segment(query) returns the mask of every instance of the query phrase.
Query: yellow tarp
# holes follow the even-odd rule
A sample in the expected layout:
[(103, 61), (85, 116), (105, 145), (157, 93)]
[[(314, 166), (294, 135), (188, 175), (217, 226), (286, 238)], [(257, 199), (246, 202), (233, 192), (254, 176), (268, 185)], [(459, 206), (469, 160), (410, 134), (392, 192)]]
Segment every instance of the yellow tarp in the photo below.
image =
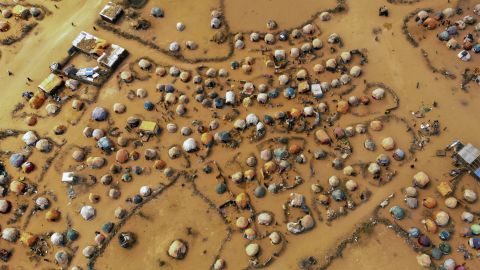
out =
[(43, 80), (38, 87), (47, 93), (49, 93), (54, 90), (58, 87), (63, 83), (63, 80), (58, 76), (52, 73), (48, 75), (48, 77)]
[(17, 5), (12, 9), (12, 13), (16, 16), (23, 16), (24, 12), (28, 11), (29, 10), (25, 7), (21, 5)]
[(97, 39), (95, 48), (92, 49), (91, 53), (98, 54), (96, 55), (101, 55), (109, 45), (107, 41), (103, 39)]
[(142, 131), (148, 132), (152, 132), (153, 133), (157, 131), (158, 127), (158, 126), (155, 122), (149, 121), (142, 121), (142, 122), (139, 128)]
[(75, 39), (75, 40), (71, 43), (82, 51), (89, 54), (96, 54), (101, 55), (101, 54), (109, 45), (107, 41), (103, 39), (101, 39), (86, 32), (82, 31)]
[(38, 240), (38, 236), (32, 234), (27, 232), (22, 232), (20, 236), (20, 242), (29, 247), (33, 246), (37, 241)]
[(446, 196), (452, 193), (452, 188), (449, 183), (443, 181), (437, 186), (437, 190), (442, 196)]

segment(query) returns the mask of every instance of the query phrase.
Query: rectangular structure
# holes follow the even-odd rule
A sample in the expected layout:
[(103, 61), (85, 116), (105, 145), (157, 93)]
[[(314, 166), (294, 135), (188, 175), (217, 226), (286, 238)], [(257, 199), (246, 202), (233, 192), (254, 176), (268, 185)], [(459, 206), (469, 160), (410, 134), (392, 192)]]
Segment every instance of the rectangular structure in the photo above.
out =
[(99, 38), (91, 34), (84, 31), (83, 31), (73, 40), (72, 45), (83, 52), (89, 54), (97, 55), (98, 56), (102, 54), (105, 49), (108, 45), (106, 40), (102, 39)]
[(58, 75), (51, 73), (37, 86), (41, 89), (41, 90), (48, 94), (52, 93), (52, 92), (60, 87), (63, 83), (63, 79), (58, 76)]
[(123, 8), (121, 6), (111, 2), (110, 2), (106, 4), (99, 14), (101, 17), (103, 19), (109, 22), (114, 23), (117, 21), (123, 12)]
[(480, 155), (480, 150), (469, 143), (470, 144), (465, 145), (458, 153), (459, 156), (468, 164), (472, 164)]
[(114, 68), (119, 63), (128, 55), (127, 51), (123, 48), (115, 44), (113, 44), (108, 48), (103, 53), (97, 60), (98, 63), (106, 67), (110, 68)]
[(159, 129), (159, 128), (156, 122), (150, 121), (142, 121), (142, 122), (140, 125), (139, 130), (148, 134), (152, 134), (153, 135), (158, 133)]

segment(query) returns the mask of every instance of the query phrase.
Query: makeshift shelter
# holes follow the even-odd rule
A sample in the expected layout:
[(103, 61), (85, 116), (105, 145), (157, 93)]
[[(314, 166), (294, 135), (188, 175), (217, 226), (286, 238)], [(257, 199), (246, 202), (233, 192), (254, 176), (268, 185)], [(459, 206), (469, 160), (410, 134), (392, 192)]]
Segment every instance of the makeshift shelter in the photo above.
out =
[(320, 20), (323, 21), (329, 21), (331, 18), (331, 16), (329, 12), (322, 12), (319, 16)]
[(463, 46), (462, 46), (464, 50), (468, 50), (467, 51), (472, 49), (473, 45), (472, 42), (468, 41), (464, 41), (463, 44)]
[(148, 70), (152, 65), (152, 63), (148, 60), (143, 58), (139, 60), (138, 65), (141, 69), (146, 70)]
[(81, 83), (77, 80), (72, 79), (68, 79), (65, 83), (65, 84), (69, 89), (73, 90), (77, 90), (80, 84)]
[(231, 105), (235, 104), (235, 95), (234, 91), (227, 91), (225, 95), (225, 100), (226, 104), (231, 104)]
[(12, 10), (8, 8), (4, 9), (3, 9), (1, 13), (4, 18), (10, 18), (12, 15)]
[(471, 144), (468, 144), (462, 148), (458, 153), (458, 154), (463, 160), (465, 162), (468, 164), (473, 164), (480, 156), (480, 150)]
[(128, 83), (128, 82), (132, 82), (134, 78), (131, 72), (129, 71), (122, 71), (120, 74), (120, 76), (121, 80), (122, 80)]
[(98, 140), (97, 145), (99, 148), (108, 153), (111, 153), (114, 149), (114, 144), (112, 140), (107, 137), (103, 137)]
[(350, 75), (354, 77), (356, 77), (360, 76), (360, 75), (362, 71), (361, 67), (357, 66), (353, 66), (350, 71)]
[(319, 84), (312, 84), (311, 87), (311, 91), (313, 95), (315, 98), (319, 98), (323, 97), (323, 90), (322, 92), (321, 85)]
[(75, 75), (78, 71), (78, 70), (74, 65), (70, 65), (66, 67), (65, 67), (63, 71), (63, 72), (66, 76), (70, 76)]
[(26, 157), (24, 155), (17, 153), (15, 153), (10, 156), (9, 161), (12, 166), (16, 168), (18, 168), (26, 161)]
[(111, 2), (108, 2), (103, 8), (100, 12), (99, 14), (102, 19), (111, 23), (115, 23), (120, 17), (123, 13), (123, 9), (121, 6)]
[(44, 92), (42, 91), (37, 91), (34, 95), (29, 101), (30, 107), (34, 109), (38, 109), (42, 106), (46, 99), (46, 96)]
[(14, 243), (17, 239), (19, 237), (19, 233), (18, 229), (14, 228), (4, 228), (2, 232), (2, 239), (6, 240), (6, 241)]
[(427, 11), (423, 10), (422, 10), (418, 12), (417, 15), (418, 18), (423, 21), (424, 20), (427, 18), (428, 18), (429, 15)]
[(379, 16), (383, 16), (388, 17), (389, 15), (389, 11), (387, 7), (385, 6), (381, 7), (379, 9)]
[(474, 49), (472, 50), (476, 53), (480, 53), (480, 42), (479, 44), (475, 44), (472, 49)]
[(56, 62), (52, 63), (50, 66), (50, 70), (53, 72), (59, 71), (62, 67), (62, 65), (60, 63)]
[(157, 7), (153, 7), (150, 12), (151, 16), (158, 18), (164, 17), (164, 12), (161, 8)]
[(34, 17), (40, 17), (42, 14), (42, 10), (40, 8), (36, 7), (31, 7), (30, 10), (30, 14)]
[(100, 56), (108, 46), (107, 40), (101, 39), (89, 33), (83, 31), (73, 40), (72, 45), (83, 52), (89, 54)]
[(458, 42), (454, 39), (453, 38), (451, 39), (447, 42), (447, 47), (451, 49), (456, 49), (458, 46)]
[(189, 138), (184, 141), (182, 146), (183, 150), (187, 152), (188, 153), (194, 152), (199, 149), (198, 148), (196, 141), (192, 138)]
[(454, 16), (456, 12), (456, 10), (452, 8), (448, 7), (450, 8), (445, 8), (442, 12), (444, 16), (448, 18)]
[(58, 75), (51, 73), (37, 86), (41, 89), (41, 90), (48, 94), (52, 93), (60, 87), (61, 87), (63, 83), (63, 79), (58, 76)]
[(461, 163), (465, 168), (469, 170), (472, 175), (478, 180), (480, 180), (480, 149), (476, 147), (471, 144), (464, 145), (460, 141), (456, 141), (448, 147), (455, 150), (455, 154), (453, 158)]
[(445, 17), (442, 12), (439, 12), (435, 13), (432, 17), (438, 21), (442, 21), (444, 18)]
[(10, 24), (6, 21), (0, 21), (0, 30), (1, 32), (5, 32), (9, 30), (10, 28)]
[(76, 177), (74, 173), (75, 172), (63, 172), (61, 181), (65, 183), (72, 183), (76, 181)]
[(82, 216), (84, 220), (90, 220), (94, 218), (96, 214), (95, 208), (89, 205), (86, 205), (82, 207), (80, 211), (80, 215)]
[(465, 50), (463, 50), (459, 53), (458, 53), (457, 57), (463, 61), (469, 61), (471, 58), (471, 56), (469, 52)]
[(156, 122), (150, 121), (142, 121), (142, 122), (139, 127), (140, 132), (142, 132), (148, 135), (155, 135), (159, 133), (159, 127)]
[(128, 54), (128, 53), (124, 48), (119, 46), (115, 44), (113, 44), (107, 48), (100, 56), (97, 60), (98, 63), (104, 66), (109, 68), (113, 68), (119, 64), (123, 59), (125, 59)]
[(101, 107), (96, 107), (92, 112), (92, 117), (91, 115), (92, 120), (98, 121), (102, 121), (106, 120), (108, 116), (108, 112), (105, 108)]
[(438, 21), (433, 18), (429, 17), (431, 18), (427, 18), (423, 23), (424, 27), (426, 27), (428, 30), (432, 30), (436, 28), (438, 24)]
[(450, 34), (446, 31), (442, 31), (442, 32), (437, 35), (437, 37), (440, 39), (438, 40), (444, 41), (448, 41), (450, 38)]
[(212, 18), (210, 24), (211, 28), (215, 29), (219, 29), (221, 25), (221, 22), (219, 18)]
[(34, 145), (39, 139), (37, 135), (36, 135), (34, 131), (27, 131), (22, 137), (22, 139), (26, 145)]
[(327, 70), (331, 72), (334, 72), (337, 66), (337, 64), (335, 60), (335, 59), (331, 58), (333, 59), (330, 59), (326, 61), (326, 65), (325, 65)]
[(101, 75), (98, 72), (100, 68), (97, 66), (96, 66), (94, 67), (81, 68), (76, 71), (75, 75), (85, 80), (92, 82)]
[(449, 26), (446, 31), (447, 31), (449, 35), (454, 35), (458, 34), (458, 31), (457, 26), (453, 25), (451, 26)]
[[(118, 45), (114, 44), (110, 44), (105, 40), (97, 37), (89, 33), (83, 31), (72, 41), (72, 48), (77, 49), (87, 54), (94, 56), (99, 64), (110, 69), (112, 69), (118, 65), (121, 61), (127, 57), (128, 53), (125, 49)], [(94, 67), (90, 68), (81, 69), (76, 71), (76, 75), (81, 77), (86, 80), (92, 81), (101, 75), (97, 71), (100, 67)], [(70, 71), (73, 73), (74, 70)]]
[(28, 18), (29, 13), (30, 15), (29, 9), (21, 5), (17, 5), (13, 7), (12, 12), (15, 17), (19, 18), (24, 19)]

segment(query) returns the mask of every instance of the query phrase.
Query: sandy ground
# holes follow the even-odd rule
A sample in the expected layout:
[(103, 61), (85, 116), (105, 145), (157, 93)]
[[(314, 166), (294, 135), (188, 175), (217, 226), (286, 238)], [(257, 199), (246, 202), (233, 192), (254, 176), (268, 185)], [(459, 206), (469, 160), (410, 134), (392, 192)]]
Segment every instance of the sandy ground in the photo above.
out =
[[(360, 180), (360, 190), (368, 189), (373, 191), (372, 197), (354, 211), (328, 225), (319, 221), (311, 232), (296, 236), (288, 235), (286, 248), (267, 269), (298, 269), (299, 260), (313, 255), (320, 265), (342, 239), (350, 235), (356, 226), (371, 217), (373, 209), (386, 197), (394, 191), (397, 195), (395, 203), (402, 204), (401, 189), (411, 184), (411, 176), (420, 168), (436, 181), (449, 179), (448, 170), (452, 168), (449, 159), (435, 157), (435, 151), (443, 148), (456, 138), (479, 145), (480, 126), (476, 117), (480, 113), (478, 85), (472, 85), (469, 93), (459, 89), (459, 80), (449, 80), (428, 70), (419, 48), (412, 47), (401, 33), (403, 17), (416, 8), (433, 7), (440, 9), (453, 4), (446, 1), (426, 0), (411, 5), (389, 4), (383, 0), (347, 1), (348, 12), (334, 16), (326, 26), (320, 25), (323, 40), (334, 31), (344, 38), (345, 49), (364, 48), (368, 53), (368, 63), (363, 68), (363, 75), (356, 81), (358, 94), (364, 87), (362, 81), (382, 82), (395, 90), (400, 99), (400, 108), (394, 112), (398, 116), (405, 117), (410, 125), (417, 124), (421, 121), (439, 119), (444, 130), (440, 137), (432, 137), (426, 148), (416, 154), (417, 161), (409, 161), (395, 169), (399, 172), (392, 182), (378, 188)], [(134, 215), (121, 230), (135, 232), (138, 236), (138, 244), (131, 251), (120, 248), (115, 237), (98, 260), (95, 269), (208, 269), (213, 263), (228, 232), (229, 227), (213, 208), (209, 207), (201, 198), (193, 194), (189, 182), (181, 178), (161, 195), (149, 202), (141, 209), (142, 215)], [(118, 183), (123, 194), (116, 202), (107, 197), (108, 187), (98, 186), (78, 192), (79, 197), (70, 203), (67, 196), (67, 188), (59, 182), (60, 172), (77, 167), (70, 157), (75, 146), (91, 146), (93, 141), (80, 135), (86, 125), (108, 129), (108, 123), (93, 123), (88, 119), (94, 106), (89, 106), (76, 125), (69, 125), (67, 133), (60, 137), (53, 135), (52, 127), (78, 115), (61, 114), (50, 119), (40, 119), (35, 129), (40, 136), (47, 136), (67, 143), (61, 148), (59, 157), (38, 184), (39, 190), (52, 192), (58, 196), (53, 206), (62, 210), (62, 220), (56, 224), (45, 221), (42, 213), (33, 216), (25, 230), (34, 233), (64, 231), (70, 221), (82, 237), (68, 248), (76, 251), (70, 265), (80, 265), (85, 268), (87, 261), (81, 254), (83, 247), (93, 243), (94, 234), (104, 222), (113, 220), (113, 210), (120, 205), (131, 208), (124, 200), (137, 192), (140, 186), (147, 184), (153, 187), (169, 182), (157, 171), (136, 177), (132, 183)], [(99, 10), (105, 1), (91, 0), (65, 1), (55, 2), (59, 9), (53, 7), (54, 2), (43, 2), (53, 13), (42, 21), (28, 37), (12, 46), (1, 46), (0, 75), (2, 86), (0, 129), (14, 128), (21, 130), (31, 130), (21, 119), (11, 117), (10, 113), (24, 89), (33, 89), (49, 73), (48, 66), (64, 55), (74, 37), (82, 30), (92, 31)], [(292, 7), (291, 1), (243, 1), (225, 0), (225, 14), (232, 32), (265, 31), (266, 19), (276, 19), (280, 29), (298, 27), (317, 11), (335, 5), (334, 1), (299, 1)], [(332, 264), (330, 269), (420, 269), (416, 262), (416, 255), (404, 241), (382, 225), (345, 249), (343, 257)], [(157, 82), (167, 82), (155, 77), (147, 81), (136, 81), (130, 85), (119, 87), (114, 77), (101, 89), (97, 103), (109, 109), (118, 101), (128, 105), (127, 113), (115, 117), (115, 124), (121, 126), (131, 114), (140, 114), (161, 121), (161, 113), (147, 115), (142, 108), (142, 100), (129, 101), (126, 97), (127, 90), (143, 87), (152, 92)], [(171, 57), (101, 29), (94, 34), (125, 47), (131, 54), (118, 71), (125, 70), (129, 63), (145, 55), (159, 63), (165, 63), (192, 71), (197, 65), (177, 62)], [(243, 250), (247, 242), (236, 229), (219, 254), (227, 261), (227, 269), (242, 269), (248, 265), (248, 258)], [(2, 247), (15, 247), (15, 252), (9, 263), (1, 263), (12, 269), (58, 269), (49, 253), (49, 262), (29, 261), (27, 247), (2, 241)], [(170, 1), (160, 3), (166, 11), (175, 9), (178, 16), (189, 15), (186, 34), (194, 32), (195, 17), (209, 18), (208, 9), (190, 3), (183, 5)], [(287, 192), (256, 202), (257, 211), (266, 210), (273, 211), (278, 223), (274, 228), (285, 233), (281, 206), (289, 197)], [(307, 195), (307, 202), (311, 200), (310, 183), (315, 182), (324, 183), (334, 171), (326, 160), (317, 165), (318, 174), (294, 191)], [(207, 161), (214, 160), (223, 165), (237, 152), (244, 158), (250, 153), (257, 152), (255, 146), (243, 143), (240, 149), (225, 152), (225, 148), (215, 148)], [(184, 261), (174, 261), (165, 254), (169, 244), (175, 238), (185, 239), (189, 244), (189, 253)], [(102, 199), (95, 206), (100, 214), (92, 221), (85, 221), (77, 214), (82, 205), (87, 204), (90, 191), (102, 195)], [(403, 148), (408, 148), (410, 138), (402, 125), (395, 122), (387, 125), (382, 134), (393, 136)], [(200, 191), (212, 198), (217, 206), (225, 200), (215, 194), (212, 187), (215, 183), (211, 176), (200, 174), (196, 182)], [(176, 20), (167, 17), (169, 25), (154, 32), (158, 42), (164, 45), (180, 37), (172, 25)], [(170, 145), (181, 142), (178, 136), (163, 134), (161, 138), (153, 140), (151, 144), (158, 148), (164, 161), (168, 159), (166, 152)], [(180, 128), (198, 117), (208, 124), (212, 112), (195, 103), (200, 113), (191, 113), (188, 119), (175, 119)], [(434, 62), (440, 65), (452, 62), (450, 69), (459, 77), (463, 67), (452, 52), (445, 60)], [(410, 114), (425, 104), (429, 106), (435, 101), (438, 105), (423, 119), (414, 119)], [(22, 147), (19, 139), (9, 138), (0, 142), (0, 149), (15, 151)], [(258, 241), (262, 246), (261, 260), (275, 251), (266, 238)], [(254, 78), (265, 70), (262, 63), (252, 74), (243, 76), (240, 72), (232, 73), (235, 79)], [(205, 47), (212, 33), (208, 29), (194, 33)], [(392, 16), (386, 18), (377, 16), (377, 8), (382, 5), (389, 7)], [(419, 225), (422, 213), (415, 213), (402, 226)], [(480, 191), (478, 184), (469, 176), (465, 176), (461, 187), (467, 186)], [(430, 48), (442, 46), (434, 37), (422, 42), (421, 47)], [(236, 51), (232, 59), (241, 59), (253, 53), (246, 50)], [(201, 54), (216, 56), (226, 51), (223, 46), (218, 52), (211, 48)], [(345, 116), (343, 126), (358, 122), (357, 117)], [(215, 68), (228, 67), (230, 61), (207, 64)], [(372, 33), (373, 27), (382, 27), (378, 43)], [(265, 108), (246, 108), (241, 107), (242, 116), (250, 110), (261, 113)], [(45, 159), (45, 155), (36, 154), (31, 158), (39, 165)], [(468, 269), (476, 269), (479, 260), (467, 261)], [(371, 154), (359, 152), (354, 155), (354, 160), (360, 160)], [(19, 196), (13, 201), (31, 203), (32, 199)], [(301, 105), (292, 101), (283, 103), (286, 109)], [(480, 58), (476, 57), (469, 65), (480, 67)], [(202, 162), (195, 158), (193, 168), (202, 168)], [(464, 261), (455, 251), (452, 256), (460, 263)], [(181, 161), (173, 161), (171, 167), (181, 168)], [(105, 171), (86, 171), (100, 177)], [(237, 189), (251, 191), (254, 186), (245, 186)], [(7, 70), (11, 70), (15, 76), (7, 76)], [(308, 167), (299, 168), (307, 175)], [(383, 108), (371, 107), (375, 111), (381, 112)], [(34, 81), (27, 85), (27, 76)], [(141, 166), (152, 166), (142, 161)], [(29, 177), (34, 181), (39, 174)], [(92, 154), (101, 154), (97, 148)], [(143, 154), (144, 147), (136, 150)], [(187, 232), (186, 228), (192, 228), (193, 233)], [(414, 163), (416, 170), (408, 167)], [(478, 201), (473, 207), (478, 211)], [(427, 193), (434, 193), (432, 186)], [(2, 229), (7, 225), (1, 220)], [(262, 233), (269, 229), (259, 228)], [(214, 8), (216, 3), (207, 3)], [(21, 172), (12, 172), (16, 177)], [(52, 253), (59, 249), (53, 246)], [(466, 242), (462, 239), (454, 244)]]

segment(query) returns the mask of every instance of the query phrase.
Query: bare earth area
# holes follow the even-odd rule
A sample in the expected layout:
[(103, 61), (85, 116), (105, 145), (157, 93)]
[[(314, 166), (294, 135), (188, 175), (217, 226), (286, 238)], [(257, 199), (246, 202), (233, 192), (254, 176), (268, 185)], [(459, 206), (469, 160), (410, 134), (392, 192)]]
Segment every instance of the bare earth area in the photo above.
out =
[(394, 269), (480, 270), (480, 77), (480, 2), (473, 0), (443, 1), (347, 0), (204, 0), (200, 1), (106, 0), (0, 0), (0, 111), (0, 269)]

